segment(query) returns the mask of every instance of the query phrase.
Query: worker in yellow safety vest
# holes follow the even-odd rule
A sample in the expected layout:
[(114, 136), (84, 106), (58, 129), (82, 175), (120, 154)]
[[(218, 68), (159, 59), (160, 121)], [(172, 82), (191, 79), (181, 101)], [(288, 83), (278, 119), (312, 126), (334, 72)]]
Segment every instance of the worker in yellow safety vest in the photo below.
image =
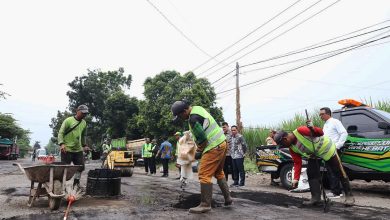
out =
[[(142, 146), (142, 156), (144, 163), (145, 171), (146, 175), (153, 174), (151, 173), (152, 169), (151, 159), (152, 155), (152, 148), (153, 146), (149, 138), (145, 138), (146, 143)], [(149, 172), (150, 169), (150, 174)]]
[(288, 133), (284, 131), (277, 131), (274, 137), (275, 142), (281, 147), (288, 147), (290, 151), (294, 164), (294, 178), (292, 181), (292, 188), (296, 188), (299, 180), (302, 164), (302, 156), (308, 159), (307, 173), (311, 194), (311, 200), (307, 202), (304, 202), (304, 205), (318, 205), (321, 201), (321, 191), (320, 186), (321, 180), (320, 169), (318, 160), (322, 159), (340, 180), (342, 184), (345, 194), (344, 205), (349, 206), (354, 204), (355, 200), (351, 192), (351, 189), (348, 177), (344, 170), (339, 157), (337, 153), (335, 144), (326, 135), (325, 137), (322, 128), (314, 127), (311, 122), (308, 122), (308, 126), (303, 126), (299, 127), (292, 132)]
[(232, 204), (232, 199), (230, 195), (229, 188), (223, 170), (226, 152), (227, 148), (226, 139), (222, 129), (211, 115), (202, 106), (192, 106), (186, 101), (177, 101), (170, 107), (174, 117), (173, 122), (178, 124), (182, 120), (188, 120), (189, 127), (197, 146), (195, 157), (195, 159), (201, 160), (198, 173), (201, 189), (201, 201), (199, 205), (189, 210), (190, 213), (203, 213), (211, 210), (212, 190), (213, 185), (211, 180), (214, 175), (225, 199), (225, 206), (228, 206)]

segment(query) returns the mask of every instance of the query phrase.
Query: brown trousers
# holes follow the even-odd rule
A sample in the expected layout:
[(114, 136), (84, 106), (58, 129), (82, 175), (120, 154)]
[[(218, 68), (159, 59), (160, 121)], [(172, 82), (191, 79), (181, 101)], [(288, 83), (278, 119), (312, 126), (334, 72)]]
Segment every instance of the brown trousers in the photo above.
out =
[(211, 181), (211, 180), (213, 176), (218, 180), (225, 178), (225, 174), (224, 174), (223, 170), (226, 154), (226, 143), (225, 141), (221, 143), (221, 144), (214, 148), (203, 154), (201, 159), (200, 161), (199, 170), (198, 174), (200, 183), (207, 184), (213, 183)]

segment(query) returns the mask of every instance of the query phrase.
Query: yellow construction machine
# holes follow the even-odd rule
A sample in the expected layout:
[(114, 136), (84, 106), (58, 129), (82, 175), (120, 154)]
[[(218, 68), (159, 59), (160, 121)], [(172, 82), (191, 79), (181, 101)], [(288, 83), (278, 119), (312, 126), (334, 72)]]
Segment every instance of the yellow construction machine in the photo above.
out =
[(127, 150), (126, 143), (126, 138), (118, 138), (120, 139), (115, 139), (111, 140), (111, 149), (106, 157), (103, 162), (102, 167), (102, 168), (113, 169), (121, 170), (122, 176), (127, 176), (131, 177), (133, 175), (134, 163), (135, 165), (134, 159), (134, 155), (133, 151), (131, 151)]

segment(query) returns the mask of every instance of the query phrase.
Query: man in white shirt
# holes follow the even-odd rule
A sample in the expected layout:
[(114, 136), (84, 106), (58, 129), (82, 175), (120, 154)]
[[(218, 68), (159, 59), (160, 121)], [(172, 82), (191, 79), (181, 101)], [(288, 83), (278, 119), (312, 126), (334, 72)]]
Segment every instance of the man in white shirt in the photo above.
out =
[[(337, 149), (337, 152), (340, 153), (340, 150), (343, 146), (345, 141), (346, 141), (348, 134), (346, 130), (342, 124), (339, 120), (332, 117), (331, 116), (331, 112), (330, 108), (326, 107), (324, 107), (320, 109), (320, 115), (321, 119), (326, 122), (325, 123), (323, 129), (324, 135), (329, 137), (335, 144)], [(331, 170), (327, 169), (328, 178), (330, 183), (331, 192), (326, 195), (330, 198), (340, 198), (341, 192), (341, 185), (339, 179), (335, 177), (335, 176), (332, 172), (328, 172)]]

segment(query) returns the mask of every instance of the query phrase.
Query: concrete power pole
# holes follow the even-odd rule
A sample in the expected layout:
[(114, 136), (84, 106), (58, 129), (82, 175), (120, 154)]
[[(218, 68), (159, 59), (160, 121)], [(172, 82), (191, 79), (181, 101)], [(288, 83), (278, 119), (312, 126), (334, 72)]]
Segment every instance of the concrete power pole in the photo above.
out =
[(239, 78), (239, 65), (237, 61), (236, 66), (236, 123), (238, 130), (239, 133), (241, 133), (243, 128), (241, 120), (240, 103), (240, 95)]

